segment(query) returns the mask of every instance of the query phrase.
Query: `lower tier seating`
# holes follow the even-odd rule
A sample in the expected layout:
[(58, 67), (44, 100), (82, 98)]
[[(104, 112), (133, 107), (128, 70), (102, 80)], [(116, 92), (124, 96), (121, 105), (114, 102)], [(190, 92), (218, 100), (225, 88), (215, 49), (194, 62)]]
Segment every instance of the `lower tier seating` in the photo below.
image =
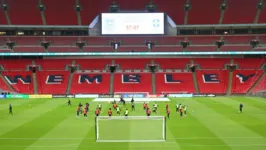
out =
[(110, 74), (108, 73), (75, 73), (73, 76), (70, 92), (70, 93), (75, 94), (97, 94), (104, 94), (109, 93), (110, 83)]
[[(5, 78), (7, 81), (13, 88), (15, 92), (22, 93), (30, 94), (34, 93), (34, 89), (32, 76), (32, 72), (28, 71), (3, 71), (2, 73)], [(4, 88), (6, 86), (5, 84)], [(2, 86), (1, 87), (2, 89)]]
[(114, 92), (147, 92), (151, 93), (152, 91), (152, 78), (151, 73), (115, 73), (114, 76)]
[(260, 81), (254, 88), (252, 91), (252, 92), (256, 92), (265, 91), (266, 89), (266, 75), (264, 75), (264, 76)]
[(69, 71), (40, 71), (38, 72), (37, 72), (38, 90), (39, 93), (42, 94), (65, 94), (66, 92), (69, 79)]
[(195, 91), (192, 75), (192, 73), (190, 72), (188, 73), (156, 73), (156, 92), (159, 93), (194, 93)]
[(262, 70), (236, 70), (233, 72), (232, 87), (232, 93), (247, 93), (249, 90), (254, 84), (258, 79), (262, 73)]
[(197, 70), (196, 73), (199, 89), (200, 93), (208, 93), (219, 94), (223, 94), (227, 92), (228, 84), (228, 78), (229, 72), (226, 70)]

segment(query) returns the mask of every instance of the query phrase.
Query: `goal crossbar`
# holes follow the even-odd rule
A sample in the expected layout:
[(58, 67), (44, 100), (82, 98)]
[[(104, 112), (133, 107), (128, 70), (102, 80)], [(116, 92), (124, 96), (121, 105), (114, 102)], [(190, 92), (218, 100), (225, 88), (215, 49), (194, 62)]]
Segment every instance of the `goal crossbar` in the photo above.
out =
[[(99, 116), (95, 118), (95, 126), (96, 142), (165, 142), (166, 140), (166, 121), (165, 116), (111, 116), (113, 117), (105, 116)], [(152, 140), (148, 139), (144, 139), (140, 140), (138, 138), (128, 139), (117, 139), (116, 141), (115, 136), (117, 135), (113, 135), (114, 137), (114, 139), (99, 138), (100, 131), (99, 122), (100, 121), (105, 121), (102, 123), (109, 120), (119, 120), (117, 121), (125, 120), (146, 120), (156, 121), (161, 120), (161, 126), (160, 128), (157, 124), (158, 129), (162, 131), (160, 135), (161, 138), (156, 138)], [(124, 121), (120, 123), (124, 124), (123, 123)], [(111, 130), (113, 129), (111, 128), (110, 128)], [(129, 128), (128, 130), (130, 130)]]

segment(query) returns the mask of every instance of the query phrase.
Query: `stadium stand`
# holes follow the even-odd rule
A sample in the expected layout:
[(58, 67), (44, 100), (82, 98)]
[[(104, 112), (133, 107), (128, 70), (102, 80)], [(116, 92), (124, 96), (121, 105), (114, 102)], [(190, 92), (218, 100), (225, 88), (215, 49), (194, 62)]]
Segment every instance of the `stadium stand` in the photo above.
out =
[(80, 48), (76, 46), (50, 46), (48, 49), (49, 52), (80, 52)]
[(174, 58), (164, 59), (156, 58), (158, 59), (154, 59), (154, 63), (160, 65), (158, 66), (162, 69), (185, 69), (186, 67), (186, 65), (190, 64), (190, 59), (184, 58)]
[(7, 22), (3, 9), (0, 9), (0, 24), (5, 25), (7, 24)]
[(35, 64), (38, 66), (40, 66), (40, 69), (43, 70), (65, 70), (66, 66), (69, 66), (67, 65), (71, 66), (72, 64), (72, 60), (68, 59), (39, 59), (38, 61), (37, 59)]
[[(111, 3), (111, 1), (103, 1), (93, 0), (89, 1), (85, 0), (79, 0), (79, 4), (81, 5), (82, 9), (81, 13), (80, 11), (82, 25), (89, 25), (93, 20), (99, 13), (100, 12), (107, 12), (106, 6), (110, 5)], [(95, 7), (96, 6), (98, 7)]]
[(266, 76), (264, 76), (260, 82), (256, 85), (252, 91), (252, 92), (256, 92), (265, 91), (266, 89)]
[(41, 46), (16, 46), (13, 48), (14, 52), (46, 52), (45, 48)]
[(156, 92), (159, 93), (194, 93), (195, 91), (195, 90), (192, 78), (192, 73), (188, 72), (186, 73), (156, 73)]
[(9, 92), (11, 91), (4, 81), (1, 79), (0, 80), (0, 89), (4, 91)]
[[(104, 94), (109, 93), (110, 81), (110, 74), (108, 73), (75, 73), (73, 76), (72, 84), (70, 92), (72, 94), (94, 94)], [(92, 80), (94, 76), (98, 77), (97, 79), (93, 80)], [(80, 77), (83, 76), (84, 78)], [(88, 78), (85, 78), (86, 77)]]
[(223, 41), (224, 39), (225, 44), (249, 44), (250, 41), (257, 38), (256, 36), (250, 35), (236, 35), (230, 36), (232, 35), (225, 35), (227, 36), (223, 36)]
[(200, 65), (198, 66), (202, 69), (224, 69), (226, 64), (230, 64), (230, 59), (228, 58), (193, 58), (195, 66), (196, 65)]
[(30, 94), (34, 93), (33, 83), (32, 76), (32, 72), (28, 71), (3, 71), (2, 73), (3, 75), (11, 86), (12, 86), (15, 91), (15, 92), (22, 93)]
[(151, 64), (151, 59), (115, 59), (115, 64), (119, 65), (119, 68), (122, 69), (143, 69), (147, 68), (147, 65), (150, 64)]
[(65, 94), (66, 92), (69, 76), (69, 71), (39, 71), (35, 74), (37, 74), (38, 88), (38, 92), (41, 94)]
[[(229, 0), (227, 4), (228, 6), (226, 10), (225, 11), (224, 15), (223, 24), (232, 24), (249, 23), (254, 23), (254, 20), (256, 15), (257, 9), (256, 10), (257, 2), (259, 1), (253, 0)], [(239, 5), (241, 2), (241, 8)]]
[(184, 6), (186, 4), (186, 0), (177, 0), (179, 1), (171, 0), (165, 1), (157, 0), (153, 0), (154, 3), (158, 5), (158, 11), (161, 12), (167, 12), (170, 17), (171, 15), (171, 19), (177, 24), (184, 24), (185, 15)]
[(113, 52), (114, 50), (112, 47), (108, 46), (84, 46), (82, 50), (85, 52)]
[(45, 6), (46, 7), (45, 14), (47, 25), (77, 25), (78, 23), (76, 12), (74, 8), (75, 4), (75, 0), (58, 0), (54, 1), (48, 0), (42, 0), (42, 2)]
[(234, 64), (238, 64), (239, 66), (239, 68), (244, 69), (260, 69), (263, 63), (264, 59), (254, 58), (234, 58)]
[(221, 47), (220, 50), (221, 51), (250, 51), (252, 47), (249, 45), (225, 45)]
[(86, 70), (101, 70), (105, 69), (106, 65), (111, 65), (112, 63), (111, 59), (76, 59), (76, 65), (77, 65), (81, 68), (79, 69)]
[(11, 22), (11, 24), (20, 25), (41, 25), (43, 24), (40, 11), (37, 9), (38, 1), (34, 0), (27, 0), (27, 2), (23, 1), (11, 0), (7, 0), (6, 3), (10, 9), (8, 10), (8, 14), (10, 18)]
[(15, 60), (9, 59), (11, 60), (0, 60), (0, 64), (3, 66), (4, 70), (26, 70), (27, 66), (27, 65), (31, 65), (32, 63), (32, 61), (30, 60), (23, 59), (19, 60)]
[(207, 93), (220, 94), (224, 94), (227, 92), (228, 84), (228, 76), (229, 72), (226, 70), (197, 70), (196, 72), (199, 89), (200, 93)]
[(262, 73), (262, 70), (236, 70), (233, 72), (232, 89), (232, 93), (236, 93), (243, 94), (248, 92), (248, 91), (254, 84), (258, 79)]
[[(266, 10), (264, 6), (264, 9), (261, 10), (259, 18), (258, 23), (266, 23)], [(265, 40), (265, 42), (266, 42), (266, 41)]]
[(199, 52), (203, 51), (201, 52), (206, 51), (208, 51), (206, 52), (211, 51), (217, 51), (217, 46), (207, 46), (199, 45), (201, 46), (196, 46), (190, 45), (192, 46), (188, 46), (186, 49), (186, 51), (197, 51), (195, 52), (201, 51)]
[(114, 76), (114, 92), (147, 92), (151, 93), (152, 91), (152, 80), (151, 73), (115, 73)]
[[(220, 5), (222, 1), (218, 0), (204, 0), (204, 2), (196, 0), (190, 0), (191, 8), (188, 15), (188, 24), (217, 24), (219, 23), (220, 13), (221, 15)], [(201, 16), (203, 17), (198, 17)], [(209, 9), (206, 9), (207, 8)]]

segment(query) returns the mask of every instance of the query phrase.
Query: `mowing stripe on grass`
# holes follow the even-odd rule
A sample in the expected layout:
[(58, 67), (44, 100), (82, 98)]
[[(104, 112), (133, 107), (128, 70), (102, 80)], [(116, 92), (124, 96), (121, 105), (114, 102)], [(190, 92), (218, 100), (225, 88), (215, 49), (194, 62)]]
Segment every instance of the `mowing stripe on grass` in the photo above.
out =
[[(206, 100), (206, 98), (202, 99), (203, 98), (197, 98), (197, 100), (195, 99), (196, 100), (192, 102), (190, 101), (188, 106), (195, 107), (194, 105), (197, 105), (202, 109), (198, 111), (200, 111), (212, 114), (211, 116), (203, 116), (195, 112), (190, 114), (197, 118), (207, 127), (214, 133), (224, 141), (227, 145), (231, 147), (232, 150), (237, 150), (239, 149), (233, 146), (236, 145), (247, 145), (247, 146), (256, 144), (261, 145), (265, 144), (266, 143), (266, 139), (262, 138), (261, 137), (260, 135), (254, 132), (234, 121), (228, 118), (223, 114), (216, 111), (217, 105), (212, 105), (209, 100)], [(256, 139), (227, 139), (221, 137), (227, 137), (225, 136), (236, 137), (246, 137), (244, 136), (253, 137), (259, 137)], [(252, 148), (252, 146), (249, 147)]]
[(244, 108), (243, 108), (245, 115), (252, 116), (252, 117), (260, 119), (266, 123), (266, 110), (263, 110), (259, 108), (255, 107), (250, 103), (252, 103), (251, 101), (247, 101), (245, 98), (241, 98), (241, 100), (238, 99), (240, 98), (225, 98), (221, 99), (215, 98), (217, 99), (212, 99), (215, 101), (226, 105), (232, 108), (233, 109), (239, 109), (236, 107), (239, 107), (240, 102), (244, 102), (243, 105), (244, 103)]
[[(236, 113), (236, 109), (232, 108), (235, 104), (233, 104), (231, 103), (235, 101), (234, 100), (228, 99), (223, 99), (223, 103), (218, 102), (217, 100), (210, 101), (207, 103), (205, 104), (211, 107), (216, 111), (222, 114), (228, 118), (245, 127), (256, 133), (261, 136), (265, 137), (266, 133), (266, 130), (263, 130), (266, 125), (266, 121), (259, 119), (256, 117), (252, 115), (252, 111), (246, 111), (240, 114), (238, 113)], [(211, 105), (212, 103), (219, 104), (214, 106)], [(226, 104), (222, 104), (224, 103), (228, 103)], [(199, 101), (201, 101), (200, 99)]]
[(265, 104), (263, 100), (256, 99), (258, 100), (250, 100), (249, 98), (243, 97), (245, 98), (231, 98), (234, 100), (240, 102), (238, 103), (242, 102), (244, 105), (245, 108), (245, 103), (246, 103), (251, 106), (256, 107), (258, 109), (260, 109), (266, 113), (266, 102)]
[(50, 100), (42, 100), (46, 102), (44, 104), (38, 105), (34, 107), (29, 107), (28, 110), (26, 110), (20, 113), (14, 114), (13, 116), (9, 115), (7, 119), (3, 120), (1, 120), (0, 129), (0, 137), (6, 133), (7, 133), (21, 126), (26, 123), (31, 121), (37, 118), (41, 115), (45, 114), (50, 111), (54, 110), (56, 108), (60, 105), (61, 105), (61, 102), (58, 102)]

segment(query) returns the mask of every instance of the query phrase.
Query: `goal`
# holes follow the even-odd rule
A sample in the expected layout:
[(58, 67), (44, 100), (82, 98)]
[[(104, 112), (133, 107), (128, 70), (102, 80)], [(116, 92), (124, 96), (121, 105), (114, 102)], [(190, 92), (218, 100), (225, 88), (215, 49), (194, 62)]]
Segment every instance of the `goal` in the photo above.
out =
[(164, 116), (149, 116), (151, 117), (143, 116), (127, 116), (129, 117), (121, 116), (114, 116), (110, 117), (106, 116), (100, 116), (95, 118), (95, 126), (96, 142), (162, 142), (166, 141), (166, 120)]

